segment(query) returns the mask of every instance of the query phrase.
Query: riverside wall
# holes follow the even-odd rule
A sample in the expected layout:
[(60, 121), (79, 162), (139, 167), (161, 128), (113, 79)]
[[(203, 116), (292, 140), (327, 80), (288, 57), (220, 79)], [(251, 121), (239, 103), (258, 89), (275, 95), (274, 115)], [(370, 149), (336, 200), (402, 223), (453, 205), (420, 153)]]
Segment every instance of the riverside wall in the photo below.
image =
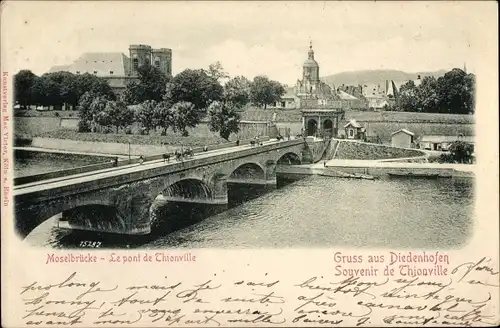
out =
[(379, 178), (389, 178), (391, 174), (410, 175), (407, 177), (403, 176), (403, 178), (412, 178), (411, 175), (437, 175), (443, 178), (475, 177), (476, 165), (460, 164), (453, 164), (451, 165), (427, 163), (429, 164), (405, 163), (387, 163), (368, 161), (364, 161), (367, 163), (360, 163), (363, 161), (354, 161), (350, 163), (346, 161), (343, 163), (333, 163), (329, 162), (326, 167), (304, 166), (293, 165), (287, 166), (281, 166), (277, 168), (277, 174), (284, 176), (290, 175), (295, 176), (320, 175), (327, 175), (333, 177), (345, 178), (344, 174), (354, 174), (371, 176)]

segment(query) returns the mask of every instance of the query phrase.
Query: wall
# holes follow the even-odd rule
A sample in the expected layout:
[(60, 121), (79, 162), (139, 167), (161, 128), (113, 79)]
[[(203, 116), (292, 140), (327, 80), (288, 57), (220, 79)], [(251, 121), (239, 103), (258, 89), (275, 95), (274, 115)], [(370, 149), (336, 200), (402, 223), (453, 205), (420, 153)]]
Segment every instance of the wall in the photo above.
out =
[(418, 123), (390, 122), (374, 122), (359, 121), (357, 122), (366, 128), (368, 137), (379, 137), (382, 143), (391, 144), (391, 135), (392, 133), (401, 129), (405, 129), (415, 134), (415, 138), (422, 135), (457, 135), (461, 134), (470, 136), (471, 135), (475, 135), (475, 124), (445, 123), (426, 122)]
[[(46, 149), (56, 149), (60, 150), (71, 151), (107, 154), (122, 155), (127, 156), (129, 153), (129, 145), (123, 143), (101, 142), (80, 141), (67, 139), (58, 139), (52, 138), (34, 137), (31, 146)], [(150, 145), (130, 144), (130, 156), (149, 156), (158, 155), (161, 159), (161, 154), (172, 153), (181, 149), (181, 146), (165, 145)], [(208, 146), (208, 150), (214, 150), (228, 147), (235, 146), (235, 141), (222, 144)], [(261, 137), (258, 140), (265, 141), (269, 140), (269, 138)], [(250, 141), (241, 140), (240, 143), (242, 145)], [(192, 149), (195, 151), (198, 149)]]
[[(77, 130), (79, 118), (75, 117), (68, 118), (48, 117), (15, 117), (15, 133), (22, 135), (30, 135), (34, 136), (42, 134), (46, 132), (64, 129)], [(258, 122), (240, 121), (240, 131), (238, 135), (240, 139), (245, 139), (257, 136), (264, 136), (268, 134), (267, 122)], [(218, 134), (211, 131), (210, 130), (207, 122), (202, 122), (196, 127), (187, 129), (190, 135), (199, 137), (212, 136), (218, 136)], [(134, 133), (138, 133), (139, 127), (137, 123), (132, 124), (132, 130)]]
[[(374, 140), (378, 139), (380, 143), (391, 144), (391, 134), (396, 131), (403, 128), (415, 133), (415, 139), (421, 135), (456, 135), (460, 134), (468, 136), (475, 135), (475, 124), (472, 122), (466, 122), (460, 123), (456, 117), (466, 115), (450, 115), (447, 123), (446, 116), (442, 115), (437, 118), (443, 122), (435, 122), (431, 121), (436, 114), (428, 114), (429, 120), (427, 121), (406, 123), (404, 119), (412, 120), (412, 116), (407, 113), (389, 113), (396, 118), (401, 117), (400, 121), (383, 120), (382, 115), (386, 113), (361, 112), (355, 117), (358, 122), (367, 129), (367, 136), (370, 140)], [(57, 130), (63, 128), (76, 129), (78, 117), (63, 119), (56, 117), (14, 117), (15, 134), (32, 136), (39, 135), (45, 132)], [(241, 115), (247, 121), (241, 123), (240, 140), (258, 135), (267, 135), (267, 126), (266, 122), (270, 120), (274, 111), (255, 110), (251, 110), (246, 114)], [(293, 111), (288, 112), (284, 111), (278, 111), (277, 120), (278, 118), (277, 127), (282, 128), (289, 127), (293, 136), (301, 133), (302, 125), (300, 119), (300, 114)], [(189, 129), (190, 134), (200, 136), (211, 136), (216, 135), (208, 129), (206, 122), (203, 122), (193, 129)], [(363, 116), (376, 116), (382, 119), (377, 121), (373, 119), (367, 120), (362, 119)], [(351, 118), (350, 114), (346, 112), (346, 118)]]

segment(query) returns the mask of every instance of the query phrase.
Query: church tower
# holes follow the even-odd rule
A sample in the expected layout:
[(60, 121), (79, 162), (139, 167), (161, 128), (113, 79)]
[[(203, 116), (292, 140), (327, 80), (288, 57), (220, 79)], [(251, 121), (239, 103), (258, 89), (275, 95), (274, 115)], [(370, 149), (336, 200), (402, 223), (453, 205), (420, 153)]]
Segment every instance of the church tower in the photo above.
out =
[(304, 62), (303, 67), (303, 82), (308, 82), (312, 85), (316, 85), (319, 81), (319, 66), (317, 62), (315, 61), (314, 56), (314, 51), (312, 47), (312, 41), (310, 41), (310, 45), (308, 53), (308, 59)]
[(130, 74), (134, 76), (138, 74), (138, 68), (144, 65), (151, 64), (151, 54), (152, 50), (150, 46), (146, 45), (129, 45), (130, 61)]

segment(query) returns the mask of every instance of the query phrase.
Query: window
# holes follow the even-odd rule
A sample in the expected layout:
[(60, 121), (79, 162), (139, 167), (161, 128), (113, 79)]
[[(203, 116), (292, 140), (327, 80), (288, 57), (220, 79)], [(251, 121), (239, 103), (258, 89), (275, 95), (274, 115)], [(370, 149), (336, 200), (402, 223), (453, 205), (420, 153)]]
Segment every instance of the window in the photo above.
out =
[(354, 136), (354, 132), (351, 128), (349, 131), (349, 136), (352, 137)]
[(286, 102), (284, 101), (282, 101), (281, 104), (282, 107), (286, 107)]
[(97, 74), (97, 71), (92, 72), (95, 74)]
[(138, 60), (139, 59), (135, 58), (133, 60), (133, 69), (136, 70), (137, 70), (139, 65), (138, 64)]
[(114, 73), (114, 71), (110, 71), (110, 74), (113, 75)]

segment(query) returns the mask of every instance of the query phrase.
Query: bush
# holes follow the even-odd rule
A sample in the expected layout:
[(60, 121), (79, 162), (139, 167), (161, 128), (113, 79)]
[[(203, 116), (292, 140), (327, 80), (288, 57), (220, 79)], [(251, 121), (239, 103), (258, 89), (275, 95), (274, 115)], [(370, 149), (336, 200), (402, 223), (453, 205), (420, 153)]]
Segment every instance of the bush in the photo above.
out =
[(91, 128), (89, 123), (83, 120), (80, 120), (78, 123), (78, 132), (85, 133), (91, 132)]
[(32, 141), (32, 139), (28, 137), (15, 137), (14, 140), (14, 146), (19, 147), (26, 147), (31, 145)]

